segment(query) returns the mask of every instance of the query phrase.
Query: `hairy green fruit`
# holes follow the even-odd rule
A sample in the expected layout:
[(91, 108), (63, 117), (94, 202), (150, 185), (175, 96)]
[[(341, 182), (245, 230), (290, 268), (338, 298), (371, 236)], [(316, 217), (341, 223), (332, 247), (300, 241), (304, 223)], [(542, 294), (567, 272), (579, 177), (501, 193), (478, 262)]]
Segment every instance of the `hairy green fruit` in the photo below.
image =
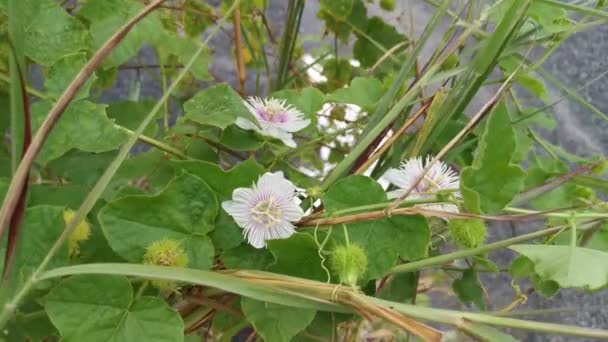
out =
[(359, 246), (354, 244), (351, 244), (347, 246), (340, 246), (335, 249), (330, 259), (330, 266), (333, 273), (339, 277), (341, 283), (353, 286), (357, 285), (357, 282), (363, 275), (366, 271), (367, 267), (367, 256), (365, 251)]
[(449, 221), (450, 233), (455, 243), (459, 246), (465, 248), (474, 248), (482, 244), (485, 240), (487, 231), (485, 224), (482, 220), (474, 219), (453, 219)]

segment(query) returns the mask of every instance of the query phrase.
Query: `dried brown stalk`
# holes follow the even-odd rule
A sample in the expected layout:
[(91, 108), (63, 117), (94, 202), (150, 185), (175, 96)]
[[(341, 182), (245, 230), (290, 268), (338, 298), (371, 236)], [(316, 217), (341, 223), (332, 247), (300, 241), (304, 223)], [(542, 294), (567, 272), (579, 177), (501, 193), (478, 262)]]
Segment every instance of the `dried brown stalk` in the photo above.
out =
[(245, 67), (244, 61), (242, 41), (241, 34), (241, 18), (240, 9), (237, 5), (232, 14), (233, 20), (234, 40), (237, 72), (238, 80), (239, 78), (240, 91), (241, 95), (245, 95), (246, 72)]

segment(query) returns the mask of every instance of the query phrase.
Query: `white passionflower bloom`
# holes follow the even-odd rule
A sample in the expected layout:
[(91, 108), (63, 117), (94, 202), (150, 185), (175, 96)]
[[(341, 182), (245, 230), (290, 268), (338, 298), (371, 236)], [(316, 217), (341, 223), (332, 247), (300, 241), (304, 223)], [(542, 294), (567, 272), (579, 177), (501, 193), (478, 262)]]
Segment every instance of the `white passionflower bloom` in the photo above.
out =
[[(460, 197), (459, 188), (459, 176), (453, 169), (441, 161), (437, 161), (431, 167), (422, 180), (417, 184), (406, 198), (409, 200), (426, 199), (430, 199), (434, 198), (435, 194), (441, 191), (454, 191), (455, 197)], [(384, 179), (399, 188), (388, 192), (389, 199), (395, 199), (400, 197), (413, 186), (418, 178), (422, 173), (426, 165), (431, 162), (432, 158), (428, 155), (425, 162), (421, 157), (412, 158), (402, 163), (400, 167), (390, 169), (384, 174)], [(422, 204), (418, 206), (433, 210), (443, 211), (457, 213), (459, 208), (455, 205), (450, 203), (434, 203), (432, 204)]]
[(304, 114), (294, 107), (286, 103), (285, 100), (270, 98), (249, 97), (245, 104), (255, 118), (260, 127), (251, 121), (240, 117), (235, 122), (238, 127), (247, 130), (253, 130), (263, 135), (270, 136), (282, 140), (284, 144), (290, 147), (296, 147), (296, 143), (293, 139), (292, 134), (306, 127), (310, 124), (310, 120), (304, 118)]
[(296, 187), (289, 180), (285, 179), (282, 172), (265, 173), (252, 188), (238, 188), (233, 191), (232, 200), (224, 201), (222, 207), (244, 231), (244, 236), (251, 245), (257, 248), (265, 248), (267, 240), (289, 238), (294, 232), (294, 227), (292, 223), (301, 219), (304, 213), (294, 200)]

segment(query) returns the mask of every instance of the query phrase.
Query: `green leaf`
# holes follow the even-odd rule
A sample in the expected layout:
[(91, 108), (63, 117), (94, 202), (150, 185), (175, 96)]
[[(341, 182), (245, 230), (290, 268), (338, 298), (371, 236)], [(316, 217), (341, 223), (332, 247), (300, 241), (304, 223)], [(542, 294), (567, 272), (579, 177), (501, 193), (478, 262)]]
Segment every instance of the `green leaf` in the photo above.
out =
[(535, 290), (544, 297), (551, 297), (560, 290), (559, 285), (555, 281), (543, 279), (534, 271), (534, 263), (529, 259), (522, 255), (520, 255), (514, 259), (509, 267), (509, 272), (514, 280), (529, 277)]
[(515, 245), (510, 248), (530, 259), (534, 264), (534, 270), (541, 278), (556, 281), (562, 288), (575, 287), (596, 290), (605, 286), (608, 282), (608, 253), (587, 248), (566, 246), (540, 245)]
[(50, 292), (46, 301), (45, 308), (51, 320), (61, 333), (63, 341), (81, 341), (94, 342), (143, 340), (148, 341), (182, 341), (184, 324), (179, 314), (160, 298), (146, 296), (134, 299), (132, 286), (127, 278), (122, 276), (92, 275), (69, 277)]
[[(346, 43), (350, 35), (353, 30), (351, 26), (352, 25), (359, 29), (364, 30), (367, 23), (367, 17), (366, 8), (362, 0), (340, 0), (335, 2), (332, 0), (324, 0), (328, 7), (321, 7), (321, 9), (318, 13), (318, 17), (325, 22), (325, 29), (330, 32), (334, 32), (340, 40)], [(348, 2), (352, 3), (348, 17), (340, 17), (340, 12), (334, 13), (331, 9), (337, 6), (339, 11), (342, 6), (342, 15), (348, 11)]]
[(230, 125), (223, 131), (219, 142), (220, 144), (229, 148), (235, 151), (254, 151), (258, 149), (263, 145), (264, 141), (261, 137), (254, 132), (248, 130), (244, 130), (240, 128), (235, 125)]
[(269, 271), (298, 277), (321, 281), (327, 281), (328, 276), (321, 266), (322, 261), (318, 253), (319, 248), (311, 235), (306, 233), (296, 233), (287, 239), (272, 240), (268, 241), (268, 247), (276, 261), (269, 267)]
[[(105, 105), (97, 104), (84, 100), (80, 100), (70, 104), (62, 115), (43, 146), (37, 160), (42, 164), (46, 164), (50, 161), (59, 158), (71, 149), (77, 149), (88, 152), (103, 152), (115, 149), (126, 142), (128, 135), (105, 116)], [(33, 104), (31, 110), (33, 132), (39, 128), (52, 106), (49, 101), (40, 101)]]
[(328, 96), (328, 99), (339, 103), (350, 104), (355, 104), (367, 110), (375, 108), (374, 107), (382, 97), (384, 93), (383, 85), (382, 82), (375, 78), (355, 77), (352, 81), (349, 87), (338, 89)]
[(227, 250), (222, 253), (221, 258), (226, 268), (230, 269), (253, 270), (265, 270), (268, 266), (274, 262), (273, 256), (268, 249), (257, 249), (247, 244), (243, 244), (237, 247)]
[(525, 175), (524, 171), (518, 166), (511, 163), (512, 157), (516, 150), (516, 145), (514, 132), (511, 126), (509, 115), (505, 105), (501, 103), (492, 111), (489, 117), (479, 144), (476, 157), (472, 165), (463, 169), (461, 173), (461, 189), (467, 210), (474, 213), (496, 213), (503, 209), (522, 188)]
[(184, 174), (173, 181), (159, 194), (155, 196), (126, 196), (107, 204), (99, 213), (99, 220), (105, 235), (112, 249), (120, 256), (131, 262), (142, 262), (146, 249), (151, 243), (166, 238), (173, 239), (180, 242), (189, 259), (188, 267), (203, 269), (209, 269), (212, 265), (214, 253), (213, 245), (207, 235), (214, 227), (214, 222), (218, 212), (218, 204), (212, 190), (199, 178), (188, 174)]
[[(10, 126), (10, 115), (7, 113), (3, 115), (0, 115), (0, 134), (2, 137)], [(0, 108), (7, 109), (5, 108), (10, 108), (10, 97), (4, 90), (0, 89)], [(2, 149), (0, 149), (0, 153), (2, 153)], [(4, 164), (0, 162), (0, 166)], [(1, 172), (0, 175), (1, 177)]]
[(298, 333), (306, 328), (313, 320), (317, 310), (295, 308), (271, 303), (263, 302), (247, 298), (242, 298), (241, 303), (241, 307), (246, 317), (252, 324), (259, 335), (266, 341), (289, 341)]
[[(197, 161), (172, 161), (172, 164), (178, 169), (182, 169), (197, 176), (206, 182), (216, 194), (219, 203), (232, 198), (232, 194), (233, 190), (239, 187), (251, 187), (263, 172), (262, 167), (253, 159), (249, 159), (240, 163), (226, 172), (217, 165), (212, 163)], [(219, 210), (219, 214), (215, 223), (215, 228), (210, 234), (216, 247), (222, 249), (228, 249), (236, 247), (243, 241), (242, 230), (224, 210)]]
[[(97, 49), (113, 34), (132, 17), (139, 13), (144, 6), (142, 3), (125, 0), (108, 0), (104, 1), (88, 1), (83, 4), (78, 14), (90, 22), (90, 33), (91, 37), (90, 44), (92, 49)], [(138, 53), (143, 44), (153, 44), (166, 38), (163, 26), (157, 13), (152, 12), (136, 24), (119, 45), (113, 49), (109, 56), (104, 61), (105, 67), (117, 66), (126, 62)]]
[(33, 60), (41, 65), (48, 66), (66, 55), (81, 51), (86, 47), (87, 33), (84, 25), (77, 19), (71, 16), (54, 1), (50, 0), (23, 0), (20, 5), (20, 14), (23, 23), (27, 23), (25, 28), (24, 53)]
[(4, 197), (8, 189), (9, 184), (9, 180), (8, 179), (0, 178), (0, 202), (2, 202), (4, 201)]
[(378, 293), (378, 298), (404, 303), (407, 303), (416, 297), (419, 277), (416, 272), (407, 272), (405, 273), (400, 273), (395, 275), (387, 281)]
[(382, 203), (387, 201), (386, 193), (378, 183), (370, 177), (355, 175), (346, 178), (337, 182), (322, 196), (322, 200), (326, 212), (331, 215), (334, 212), (340, 210), (358, 206)]
[(201, 15), (200, 12), (213, 14), (213, 8), (205, 3), (200, 3), (192, 1), (187, 1), (184, 5), (183, 22), (184, 30), (189, 36), (193, 37), (197, 37), (204, 31), (206, 27), (214, 23), (212, 15)]
[(342, 19), (346, 19), (350, 14), (353, 6), (354, 0), (321, 0), (320, 3), (321, 11), (325, 11), (338, 18)]
[(238, 117), (248, 119), (253, 122), (257, 122), (243, 102), (243, 99), (227, 84), (223, 83), (205, 89), (201, 91), (184, 104), (184, 119), (192, 121), (202, 125), (208, 125), (217, 127), (224, 129), (235, 122)]
[(140, 153), (130, 158), (125, 160), (114, 176), (112, 180), (103, 193), (103, 199), (110, 200), (118, 195), (128, 193), (132, 194), (155, 193), (159, 192), (175, 177), (175, 170), (166, 161), (166, 155), (161, 151), (152, 149), (146, 152)]
[[(68, 184), (60, 186), (48, 185), (40, 185), (36, 184), (29, 187), (28, 206), (44, 205), (63, 206), (71, 208), (78, 208), (90, 190), (89, 188), (81, 185), (73, 184)], [(2, 194), (2, 186), (0, 181), (0, 194)]]
[[(106, 109), (107, 115), (109, 118), (114, 120), (116, 124), (127, 128), (133, 131), (136, 130), (147, 114), (151, 111), (155, 104), (155, 101), (149, 100), (140, 100), (136, 102), (130, 101), (123, 101), (110, 103)], [(144, 130), (143, 134), (149, 136), (155, 136), (158, 129), (157, 123), (153, 122)]]
[(374, 17), (369, 20), (364, 35), (362, 34), (358, 34), (358, 38), (353, 47), (353, 54), (356, 59), (360, 61), (362, 67), (368, 68), (373, 66), (386, 52), (388, 50), (400, 43), (407, 41), (406, 37), (398, 32), (395, 27), (388, 24), (380, 17)]
[[(14, 258), (10, 273), (9, 291), (16, 291), (34, 271), (43, 260), (65, 227), (63, 216), (63, 207), (45, 206), (34, 206), (27, 209), (21, 226), (20, 235), (16, 245)], [(55, 255), (48, 267), (52, 268), (67, 265), (68, 261), (68, 251), (65, 244)], [(2, 252), (2, 261), (4, 258), (4, 252)]]
[[(166, 38), (157, 44), (162, 54), (175, 55), (180, 63), (186, 64), (198, 50), (200, 42), (198, 40), (184, 39), (174, 35), (166, 34)], [(197, 58), (190, 71), (194, 77), (200, 80), (206, 80), (210, 79), (209, 69), (210, 61), (210, 57), (208, 49), (205, 49)], [(169, 60), (166, 57), (162, 60)]]
[[(398, 216), (370, 221), (365, 221), (347, 225), (349, 241), (357, 244), (367, 252), (368, 258), (368, 270), (367, 274), (368, 279), (376, 279), (382, 277), (397, 261), (400, 257), (405, 260), (415, 260), (426, 256), (430, 239), (430, 231), (426, 219), (418, 215), (413, 216)], [(380, 185), (371, 178), (357, 175), (348, 177), (335, 183), (322, 197), (322, 201), (328, 214), (332, 214), (337, 210), (372, 204), (387, 202), (386, 194)], [(342, 229), (335, 229), (331, 236), (344, 238)]]
[(452, 288), (462, 303), (474, 303), (480, 310), (485, 310), (485, 305), (483, 295), (483, 290), (476, 273), (474, 269), (469, 269), (462, 273), (462, 277), (458, 279), (454, 280)]
[[(53, 64), (48, 70), (48, 74), (45, 80), (45, 86), (47, 91), (47, 95), (56, 100), (60, 96), (86, 63), (88, 60), (83, 52), (74, 54), (64, 56)], [(76, 100), (86, 98), (89, 96), (90, 89), (96, 78), (94, 74), (93, 74), (82, 87), (74, 98)]]
[[(529, 73), (519, 71), (515, 78), (519, 85), (526, 89), (546, 103), (550, 103), (550, 99), (547, 90), (543, 81)], [(520, 60), (514, 56), (509, 56), (504, 58), (499, 61), (499, 64), (503, 71), (507, 76), (516, 71), (520, 64)], [(531, 6), (531, 8), (534, 7), (534, 2)]]
[(47, 166), (52, 172), (54, 176), (59, 177), (73, 184), (77, 184), (92, 187), (99, 178), (115, 156), (117, 151), (101, 153), (92, 153), (75, 150), (71, 150), (61, 157), (50, 162)]

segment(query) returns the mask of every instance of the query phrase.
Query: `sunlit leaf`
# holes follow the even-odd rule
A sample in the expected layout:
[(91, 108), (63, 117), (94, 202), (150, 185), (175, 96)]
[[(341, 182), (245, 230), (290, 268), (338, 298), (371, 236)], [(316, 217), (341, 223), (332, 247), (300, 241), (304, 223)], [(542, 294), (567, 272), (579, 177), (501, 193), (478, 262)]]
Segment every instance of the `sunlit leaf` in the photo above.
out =
[(556, 281), (562, 288), (571, 287), (578, 287), (593, 290), (601, 288), (608, 283), (608, 253), (592, 249), (581, 247), (562, 246), (550, 245), (515, 245), (510, 248), (530, 259), (534, 264), (534, 270), (541, 278)]
[[(71, 149), (77, 149), (88, 152), (103, 152), (115, 149), (126, 142), (127, 134), (115, 125), (112, 121), (107, 118), (105, 111), (105, 105), (93, 103), (85, 100), (81, 100), (70, 104), (51, 132), (40, 153), (38, 161), (44, 164), (63, 155)], [(40, 101), (33, 104), (31, 109), (32, 117), (32, 123), (34, 131), (38, 129), (52, 106), (50, 102)]]
[(328, 96), (328, 99), (339, 103), (354, 104), (366, 109), (372, 108), (380, 99), (384, 93), (382, 82), (374, 78), (355, 77), (352, 81), (349, 87), (338, 89)]
[(499, 104), (492, 112), (488, 118), (484, 132), (481, 138), (473, 164), (463, 169), (461, 173), (461, 190), (465, 201), (465, 205), (470, 212), (495, 213), (503, 209), (522, 188), (525, 175), (524, 171), (518, 166), (511, 163), (512, 157), (516, 149), (515, 138), (507, 110), (504, 104)]
[(119, 255), (131, 262), (142, 262), (147, 247), (152, 243), (166, 238), (178, 241), (188, 256), (189, 261), (188, 266), (194, 268), (207, 269), (211, 267), (214, 254), (214, 249), (210, 239), (207, 235), (214, 227), (214, 222), (218, 212), (218, 205), (215, 195), (209, 187), (197, 177), (185, 173), (169, 184), (165, 190), (156, 196), (132, 196), (122, 197), (106, 205), (99, 214), (99, 221), (111, 247)]
[(215, 126), (224, 129), (235, 122), (238, 117), (245, 118), (257, 122), (245, 105), (242, 98), (228, 85), (224, 83), (207, 88), (200, 92), (184, 104), (185, 115), (183, 119), (192, 121), (202, 125), (206, 125)]
[(81, 51), (86, 49), (87, 32), (84, 25), (77, 19), (71, 16), (54, 1), (50, 0), (25, 0), (20, 2), (20, 16), (24, 23), (28, 23), (25, 28), (24, 53), (29, 57), (42, 65), (50, 65), (64, 56), (70, 54)]

